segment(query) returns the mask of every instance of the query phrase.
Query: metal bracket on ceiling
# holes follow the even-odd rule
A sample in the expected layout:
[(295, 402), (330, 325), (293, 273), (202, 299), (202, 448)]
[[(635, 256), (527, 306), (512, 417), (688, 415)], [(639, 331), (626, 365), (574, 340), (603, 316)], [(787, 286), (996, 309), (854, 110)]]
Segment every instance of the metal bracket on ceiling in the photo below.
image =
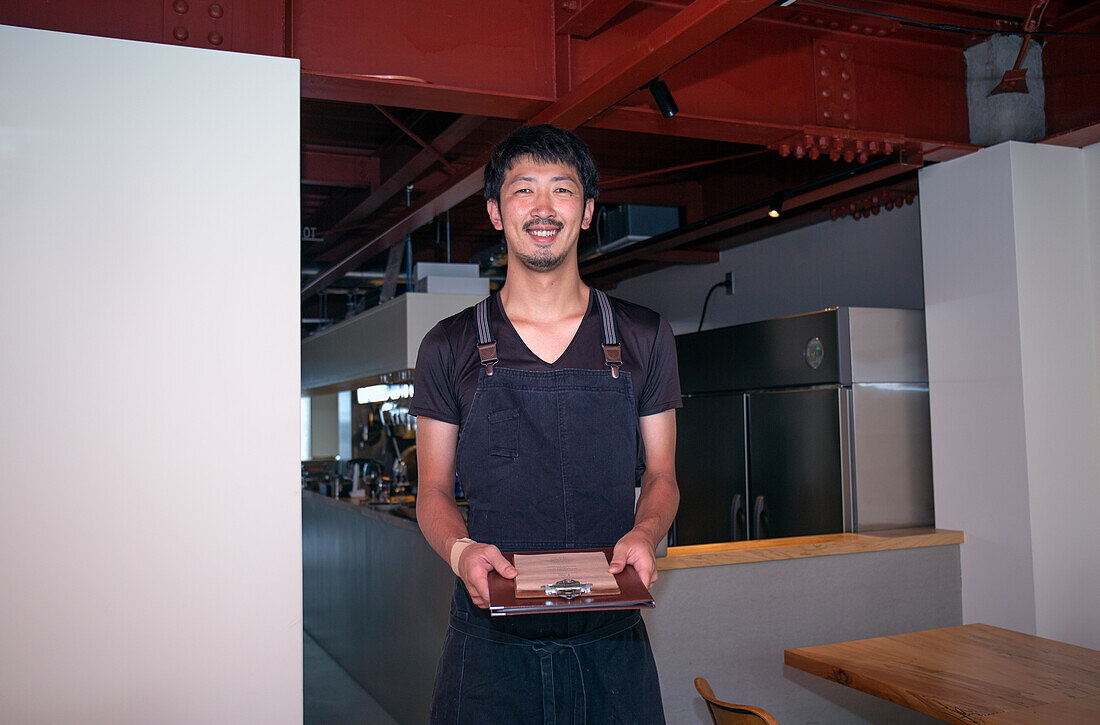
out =
[(827, 126), (805, 126), (801, 131), (778, 140), (768, 146), (784, 157), (793, 154), (797, 159), (808, 155), (812, 160), (824, 155), (834, 162), (842, 159), (847, 162), (858, 161), (865, 164), (871, 157), (890, 154), (897, 150), (905, 149), (917, 153), (921, 152), (919, 147), (909, 148), (911, 146), (904, 135), (858, 131)]

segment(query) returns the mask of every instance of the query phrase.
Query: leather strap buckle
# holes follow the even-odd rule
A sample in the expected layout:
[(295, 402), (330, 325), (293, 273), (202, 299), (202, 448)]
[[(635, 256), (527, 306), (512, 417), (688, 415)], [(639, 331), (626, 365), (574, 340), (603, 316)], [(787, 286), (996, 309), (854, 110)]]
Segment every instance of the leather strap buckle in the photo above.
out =
[(612, 378), (618, 378), (619, 374), (619, 368), (622, 364), (621, 353), (621, 347), (618, 343), (610, 345), (604, 343), (603, 347), (605, 362), (611, 369)]
[(480, 357), (481, 364), (486, 367), (486, 374), (490, 376), (493, 375), (493, 367), (498, 361), (495, 341), (477, 345), (477, 349)]

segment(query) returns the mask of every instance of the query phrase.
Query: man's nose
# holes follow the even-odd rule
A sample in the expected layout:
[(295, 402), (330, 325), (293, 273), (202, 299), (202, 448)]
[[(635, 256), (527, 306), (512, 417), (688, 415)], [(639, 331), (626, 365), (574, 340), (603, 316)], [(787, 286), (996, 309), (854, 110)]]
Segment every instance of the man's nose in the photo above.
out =
[(540, 191), (536, 193), (531, 213), (544, 219), (550, 218), (554, 216), (553, 196), (547, 191)]

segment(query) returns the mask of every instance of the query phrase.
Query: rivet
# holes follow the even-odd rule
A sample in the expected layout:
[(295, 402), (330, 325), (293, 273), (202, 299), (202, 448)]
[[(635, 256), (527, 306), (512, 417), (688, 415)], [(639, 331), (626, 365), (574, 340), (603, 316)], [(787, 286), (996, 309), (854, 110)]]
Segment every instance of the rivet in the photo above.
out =
[(219, 32), (215, 31), (211, 31), (208, 35), (208, 41), (211, 45), (218, 46), (222, 44), (223, 40), (223, 36)]
[(182, 26), (176, 26), (173, 30), (173, 37), (178, 41), (182, 42), (188, 40), (189, 34), (186, 28)]
[(845, 61), (849, 59), (849, 54), (847, 50), (841, 50), (840, 53), (840, 58)]
[(868, 26), (863, 28), (863, 33), (866, 35), (870, 35), (874, 33), (875, 29), (871, 27)]
[(818, 18), (814, 20), (814, 24), (819, 27), (823, 27), (825, 23), (824, 19), (820, 18)]
[(826, 46), (820, 46), (818, 52), (820, 56), (825, 57), (828, 55), (828, 50)]
[(839, 25), (839, 21), (834, 20), (829, 23), (829, 27), (834, 30), (838, 29)]
[(859, 26), (855, 24), (851, 24), (848, 28), (849, 32), (855, 33), (859, 31)]
[(842, 92), (841, 97), (846, 101), (850, 100), (851, 98), (851, 92), (847, 90), (846, 90)]
[(831, 111), (827, 110), (826, 110), (822, 112), (822, 117), (825, 119), (831, 119), (832, 115)]
[(173, 11), (181, 15), (186, 13), (189, 9), (188, 3), (184, 0), (176, 0), (172, 5)]
[(876, 34), (879, 37), (885, 37), (887, 34), (887, 30), (883, 29), (879, 29)]
[(842, 70), (840, 75), (842, 80), (846, 81), (850, 79), (850, 73), (846, 70)]
[(842, 114), (843, 121), (850, 121), (851, 119), (851, 114), (847, 111)]
[(828, 98), (831, 94), (831, 93), (830, 89), (826, 88), (821, 91), (820, 95), (825, 98)]
[(217, 19), (221, 18), (224, 14), (224, 9), (220, 4), (216, 3), (212, 3), (208, 8), (208, 13), (211, 18)]
[(823, 77), (828, 77), (829, 73), (829, 69), (825, 67), (824, 67), (820, 69), (819, 74)]

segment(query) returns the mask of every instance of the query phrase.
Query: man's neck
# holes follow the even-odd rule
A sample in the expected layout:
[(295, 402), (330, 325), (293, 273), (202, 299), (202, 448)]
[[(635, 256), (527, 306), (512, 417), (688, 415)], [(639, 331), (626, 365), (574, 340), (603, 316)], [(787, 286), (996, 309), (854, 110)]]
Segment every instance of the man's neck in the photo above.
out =
[(587, 309), (589, 297), (588, 288), (581, 280), (575, 268), (557, 270), (547, 273), (537, 273), (523, 268), (514, 270), (510, 268), (507, 274), (505, 283), (500, 292), (500, 300), (512, 322), (520, 320), (536, 324), (551, 324), (567, 318), (575, 318), (584, 314)]

